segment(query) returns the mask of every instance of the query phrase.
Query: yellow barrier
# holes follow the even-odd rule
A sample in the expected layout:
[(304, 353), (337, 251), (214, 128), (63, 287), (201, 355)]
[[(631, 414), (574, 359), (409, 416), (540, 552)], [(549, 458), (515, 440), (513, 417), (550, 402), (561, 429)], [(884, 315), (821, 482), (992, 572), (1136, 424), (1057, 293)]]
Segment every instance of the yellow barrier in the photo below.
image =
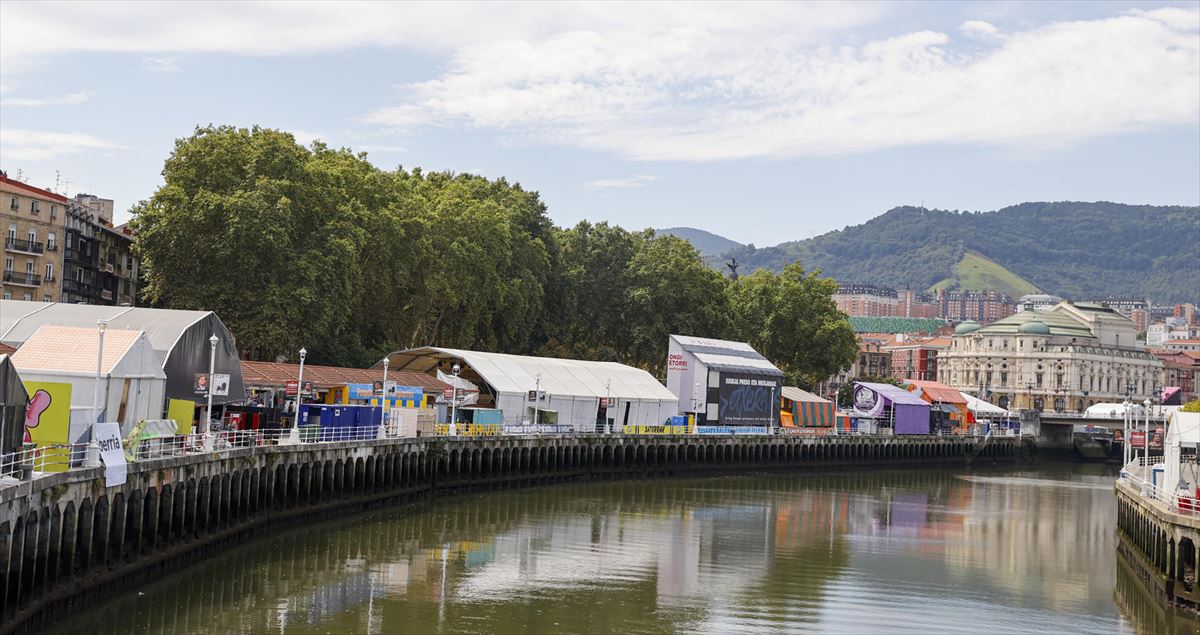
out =
[[(501, 436), (503, 432), (502, 426), (497, 424), (460, 424), (456, 426), (456, 434), (460, 436), (473, 436), (477, 437), (492, 436)], [(449, 434), (449, 424), (435, 424), (434, 429), (435, 435), (445, 436)]]
[(622, 431), (626, 434), (670, 435), (682, 435), (690, 433), (689, 426), (680, 426), (656, 425), (654, 426), (625, 426)]

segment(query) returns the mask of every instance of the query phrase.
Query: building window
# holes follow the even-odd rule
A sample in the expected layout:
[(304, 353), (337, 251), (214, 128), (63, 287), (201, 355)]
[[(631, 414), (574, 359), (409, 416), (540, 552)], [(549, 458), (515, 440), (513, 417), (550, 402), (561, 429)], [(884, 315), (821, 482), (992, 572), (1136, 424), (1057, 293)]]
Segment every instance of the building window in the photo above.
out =
[(39, 214), (39, 210), (38, 201), (35, 200), (31, 200), (30, 211), (31, 214)]
[(1038, 371), (1035, 375), (1036, 388), (1043, 388), (1043, 373)]
[(52, 302), (52, 297), (49, 295), (44, 295), (43, 299), (44, 300), (42, 301), (47, 303)]
[(1009, 403), (1009, 398), (1006, 396), (1002, 396), (998, 401), (998, 406), (1003, 409), (1007, 410)]
[(31, 301), (32, 299), (32, 294), (26, 291), (23, 295), (23, 300), (27, 301)]
[(9, 272), (13, 271), (14, 264), (14, 260), (11, 256), (6, 258), (5, 265), (5, 271)]
[(56, 219), (57, 217), (57, 206), (55, 205), (51, 205), (50, 210), (50, 218), (52, 219)]
[(1008, 375), (1007, 371), (1000, 371), (1000, 386), (1008, 386)]
[(16, 224), (10, 224), (8, 230), (7, 237), (10, 242), (15, 241), (17, 232), (17, 228)]
[(45, 277), (46, 281), (54, 281), (54, 263), (47, 263), (45, 266)]
[(15, 211), (19, 210), (19, 203), (17, 197), (10, 197), (10, 209)]
[(1065, 411), (1065, 403), (1064, 399), (1060, 397), (1054, 400), (1054, 410), (1060, 412)]
[(1055, 388), (1063, 388), (1063, 374), (1059, 371), (1056, 375), (1056, 381)]
[(53, 251), (56, 247), (56, 234), (52, 232), (48, 234), (47, 239), (46, 248)]
[(37, 231), (32, 229), (27, 232), (27, 236), (28, 242), (32, 244), (37, 242)]
[(3, 299), (7, 300), (11, 300), (11, 292), (7, 290), (6, 289), (3, 293)]

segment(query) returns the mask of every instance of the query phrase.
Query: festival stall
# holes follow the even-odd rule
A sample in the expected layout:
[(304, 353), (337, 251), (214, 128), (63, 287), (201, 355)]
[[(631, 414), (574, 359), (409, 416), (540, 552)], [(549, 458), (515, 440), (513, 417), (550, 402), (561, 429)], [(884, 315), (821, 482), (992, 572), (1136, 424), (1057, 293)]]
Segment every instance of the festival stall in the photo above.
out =
[(930, 404), (924, 400), (902, 388), (888, 384), (865, 382), (856, 382), (854, 393), (852, 418), (869, 420), (876, 428), (890, 428), (896, 435), (917, 435), (930, 433)]

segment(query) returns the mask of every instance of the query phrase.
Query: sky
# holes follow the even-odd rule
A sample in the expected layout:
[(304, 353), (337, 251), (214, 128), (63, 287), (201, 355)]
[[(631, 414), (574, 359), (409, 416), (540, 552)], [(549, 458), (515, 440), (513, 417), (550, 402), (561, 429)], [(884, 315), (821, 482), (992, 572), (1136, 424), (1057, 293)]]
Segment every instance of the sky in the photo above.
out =
[(381, 168), (409, 167), (502, 176), (540, 193), (557, 225), (606, 220), (629, 228), (691, 226), (762, 246), (800, 239), (868, 220), (897, 205), (985, 211), (1027, 201), (1102, 200), (1142, 204), (1200, 204), (1200, 2), (1164, 3), (1083, 2), (636, 3), (28, 3), (0, 1), (0, 169), (40, 187), (113, 198), (119, 211), (154, 193), (175, 140), (208, 123), (282, 128), (307, 145), (314, 139), (364, 152)]

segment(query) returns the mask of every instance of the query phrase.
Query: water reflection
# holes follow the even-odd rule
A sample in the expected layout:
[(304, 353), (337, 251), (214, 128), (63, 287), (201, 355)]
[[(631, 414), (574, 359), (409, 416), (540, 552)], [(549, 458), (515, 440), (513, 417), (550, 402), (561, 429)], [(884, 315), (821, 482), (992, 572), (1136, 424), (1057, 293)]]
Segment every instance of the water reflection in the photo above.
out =
[(1028, 471), (950, 473), (905, 471), (869, 474), (785, 475), (572, 486), (474, 496), (419, 509), (392, 510), (269, 537), (128, 593), (56, 625), (53, 632), (80, 630), (129, 633), (444, 633), (956, 632), (1048, 631), (1057, 632), (1195, 632), (1196, 622), (1157, 613), (1117, 575), (1110, 473), (1069, 465)]

